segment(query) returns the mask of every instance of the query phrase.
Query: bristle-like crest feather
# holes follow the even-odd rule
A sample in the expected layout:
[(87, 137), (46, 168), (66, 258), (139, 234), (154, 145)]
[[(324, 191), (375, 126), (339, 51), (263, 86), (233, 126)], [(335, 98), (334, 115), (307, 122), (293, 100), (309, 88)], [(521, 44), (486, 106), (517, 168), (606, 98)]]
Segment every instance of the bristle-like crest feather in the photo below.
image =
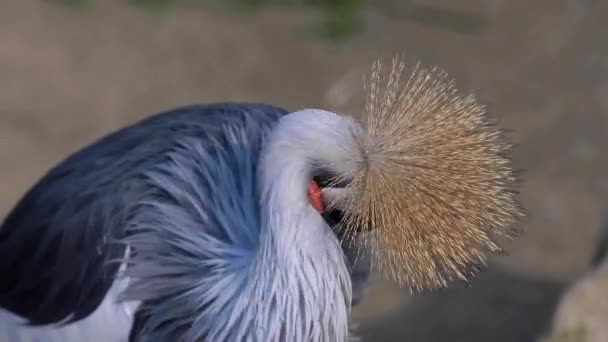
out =
[(471, 95), (462, 97), (446, 73), (435, 68), (425, 68), (420, 63), (408, 69), (402, 57), (398, 56), (387, 73), (380, 62), (375, 62), (366, 84), (366, 103), (364, 112), (360, 118), (361, 130), (354, 133), (361, 149), (359, 168), (350, 174), (349, 197), (344, 203), (345, 228), (367, 226), (374, 227), (367, 248), (371, 248), (374, 268), (391, 279), (414, 290), (443, 287), (452, 279), (467, 279), (485, 264), (486, 253), (501, 251), (495, 237), (506, 236), (523, 215), (515, 197), (517, 180), (511, 166), (510, 155), (511, 146), (489, 118), (484, 107)]

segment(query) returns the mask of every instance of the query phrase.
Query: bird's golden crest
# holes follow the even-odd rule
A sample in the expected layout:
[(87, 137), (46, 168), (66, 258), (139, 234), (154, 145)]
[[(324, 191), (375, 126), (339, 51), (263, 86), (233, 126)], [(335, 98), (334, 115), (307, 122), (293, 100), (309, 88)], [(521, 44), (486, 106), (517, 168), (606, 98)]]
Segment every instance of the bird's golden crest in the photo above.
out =
[(504, 139), (500, 131), (494, 127), (483, 106), (477, 103), (473, 96), (462, 96), (458, 94), (453, 82), (445, 73), (434, 68), (424, 68), (420, 64), (408, 69), (402, 58), (397, 57), (387, 71), (380, 62), (375, 62), (366, 84), (366, 101), (364, 113), (359, 116), (361, 130), (354, 133), (361, 149), (362, 160), (354, 174), (346, 175), (351, 179), (349, 195), (344, 205), (345, 228), (357, 226), (371, 226), (370, 239), (366, 242), (371, 251), (374, 269), (401, 285), (416, 290), (446, 286), (451, 279), (467, 279), (485, 260), (486, 253), (501, 250), (496, 241), (497, 236), (510, 236), (513, 226), (523, 214), (517, 203), (515, 189), (517, 182), (509, 157), (510, 145)]

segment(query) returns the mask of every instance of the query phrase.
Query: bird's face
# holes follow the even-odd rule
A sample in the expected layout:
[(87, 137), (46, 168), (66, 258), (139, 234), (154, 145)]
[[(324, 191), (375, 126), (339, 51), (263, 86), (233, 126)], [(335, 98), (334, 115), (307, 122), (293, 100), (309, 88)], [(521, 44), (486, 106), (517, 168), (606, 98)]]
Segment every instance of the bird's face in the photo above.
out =
[[(288, 209), (284, 212), (295, 217), (307, 217), (303, 226), (311, 226), (323, 222), (330, 227), (341, 241), (347, 228), (344, 224), (346, 200), (350, 200), (352, 191), (350, 184), (352, 180), (348, 175), (359, 167), (360, 153), (355, 134), (360, 128), (357, 122), (346, 116), (318, 109), (304, 109), (287, 115), (280, 120), (269, 138), (263, 153), (265, 159), (260, 163), (263, 183), (270, 186), (276, 192), (286, 191), (292, 194), (285, 194), (290, 202), (285, 208), (301, 208), (300, 204), (304, 199), (313, 210), (306, 210), (306, 216)], [(355, 234), (362, 231), (359, 226), (350, 224), (347, 231)], [(272, 212), (280, 212), (274, 208)], [(320, 221), (315, 215), (321, 216)]]
[[(375, 269), (400, 284), (417, 290), (445, 286), (453, 279), (469, 279), (473, 270), (484, 263), (488, 252), (500, 251), (497, 236), (512, 236), (513, 228), (523, 215), (516, 199), (517, 178), (513, 172), (509, 157), (511, 147), (474, 97), (461, 95), (446, 74), (434, 68), (428, 69), (417, 66), (407, 73), (404, 63), (396, 59), (387, 75), (378, 62), (373, 68), (367, 89), (365, 110), (355, 117), (314, 109), (305, 109), (285, 115), (275, 127), (264, 152), (263, 173), (267, 182), (276, 182), (279, 166), (291, 166), (282, 180), (292, 194), (288, 196), (293, 204), (299, 204), (308, 197), (307, 201), (316, 211), (306, 211), (312, 215), (318, 213), (342, 240), (350, 240), (363, 231), (370, 233), (359, 247), (370, 251)], [(348, 179), (347, 184), (335, 186), (333, 179)], [(281, 208), (291, 209), (302, 206), (290, 205)]]
[[(325, 223), (340, 237), (342, 237), (343, 229), (340, 224), (344, 222), (344, 211), (336, 204), (345, 198), (348, 191), (348, 181), (343, 181), (339, 182), (335, 180), (339, 177), (325, 170), (319, 170), (311, 180), (307, 191), (308, 199), (311, 205), (322, 217)], [(368, 226), (366, 227), (356, 227), (354, 231), (357, 233), (364, 231), (371, 230), (372, 227)]]
[[(343, 241), (359, 236), (361, 232), (369, 232), (370, 239), (363, 239), (362, 248), (370, 250), (376, 269), (401, 284), (417, 290), (445, 286), (452, 279), (469, 279), (472, 271), (485, 262), (486, 253), (500, 250), (496, 236), (511, 236), (512, 228), (522, 215), (513, 190), (517, 183), (509, 159), (510, 147), (474, 98), (460, 96), (444, 74), (435, 75), (433, 70), (416, 69), (406, 78), (401, 77), (403, 67), (397, 62), (388, 81), (373, 75), (365, 112), (357, 119), (333, 113), (312, 109), (292, 113), (281, 119), (275, 138), (282, 156), (301, 159), (302, 189), (307, 187), (308, 201)], [(347, 179), (348, 183), (335, 186), (333, 179)]]

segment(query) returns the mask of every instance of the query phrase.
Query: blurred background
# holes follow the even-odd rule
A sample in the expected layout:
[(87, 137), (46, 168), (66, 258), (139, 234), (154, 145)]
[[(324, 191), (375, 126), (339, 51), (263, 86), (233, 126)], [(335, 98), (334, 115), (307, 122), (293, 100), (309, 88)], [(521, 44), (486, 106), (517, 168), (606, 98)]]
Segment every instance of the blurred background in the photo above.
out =
[(467, 287), (458, 283), (447, 290), (415, 296), (379, 281), (370, 291), (369, 301), (354, 313), (365, 341), (569, 342), (608, 341), (608, 266), (592, 270), (590, 265), (608, 202), (608, 160), (604, 148), (608, 143), (608, 2), (596, 0), (316, 0), (196, 0), (3, 0), (0, 11), (0, 214), (6, 213), (24, 191), (51, 166), (79, 147), (114, 129), (160, 111), (185, 104), (224, 101), (266, 102), (288, 108), (319, 107), (355, 114), (361, 110), (362, 76), (375, 58), (389, 58), (401, 51), (410, 59), (440, 66), (456, 78), (460, 90), (476, 93), (518, 145), (514, 164), (525, 171), (521, 200), (530, 213), (522, 238), (508, 244), (509, 255), (492, 258), (489, 269)]

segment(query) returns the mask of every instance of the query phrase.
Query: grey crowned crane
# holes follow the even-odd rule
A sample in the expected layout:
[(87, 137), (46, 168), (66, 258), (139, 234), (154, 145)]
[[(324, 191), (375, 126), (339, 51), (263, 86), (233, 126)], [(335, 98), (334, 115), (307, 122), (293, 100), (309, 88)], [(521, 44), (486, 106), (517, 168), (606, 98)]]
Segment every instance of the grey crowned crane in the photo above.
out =
[(348, 341), (351, 307), (361, 299), (371, 268), (404, 286), (416, 290), (446, 286), (451, 279), (468, 279), (485, 259), (486, 253), (499, 250), (495, 237), (509, 235), (521, 214), (513, 191), (516, 184), (508, 154), (510, 148), (473, 96), (461, 97), (445, 73), (417, 66), (411, 70), (397, 57), (388, 73), (376, 62), (367, 83), (366, 107), (357, 118), (312, 108), (291, 112), (265, 104), (227, 103), (189, 106), (161, 113), (110, 134), (79, 151), (54, 167), (26, 193), (4, 220), (0, 229), (0, 341), (5, 342), (40, 341), (66, 342), (107, 341), (257, 341)]

